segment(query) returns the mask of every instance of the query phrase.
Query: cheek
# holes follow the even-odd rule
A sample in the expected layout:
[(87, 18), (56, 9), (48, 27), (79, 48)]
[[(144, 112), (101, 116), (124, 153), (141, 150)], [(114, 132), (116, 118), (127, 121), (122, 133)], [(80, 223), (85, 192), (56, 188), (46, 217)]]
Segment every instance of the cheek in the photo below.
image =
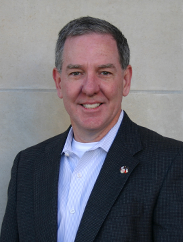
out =
[(116, 85), (111, 87), (109, 92), (108, 92), (110, 96), (109, 95), (110, 99), (118, 100), (122, 98), (122, 85), (120, 85), (116, 84)]
[(80, 93), (78, 87), (74, 85), (69, 85), (68, 87), (68, 85), (64, 87), (63, 92), (63, 99), (64, 105), (67, 111), (71, 110), (75, 111), (77, 107), (78, 100), (80, 100)]
[(75, 88), (71, 85), (69, 85), (65, 83), (62, 84), (62, 89), (63, 99), (70, 99), (68, 100), (72, 99), (73, 95), (74, 97)]

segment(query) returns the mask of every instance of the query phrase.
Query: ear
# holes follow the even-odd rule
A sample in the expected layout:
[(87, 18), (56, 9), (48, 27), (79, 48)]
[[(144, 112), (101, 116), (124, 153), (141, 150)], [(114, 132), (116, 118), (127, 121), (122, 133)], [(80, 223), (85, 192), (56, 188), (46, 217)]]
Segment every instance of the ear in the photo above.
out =
[(58, 97), (62, 99), (63, 98), (61, 86), (61, 76), (57, 69), (55, 67), (53, 70), (53, 78), (55, 82), (56, 90), (57, 88), (57, 93)]
[(132, 73), (132, 69), (131, 65), (128, 65), (126, 69), (124, 71), (123, 86), (123, 95), (124, 97), (128, 95), (130, 90), (131, 84)]

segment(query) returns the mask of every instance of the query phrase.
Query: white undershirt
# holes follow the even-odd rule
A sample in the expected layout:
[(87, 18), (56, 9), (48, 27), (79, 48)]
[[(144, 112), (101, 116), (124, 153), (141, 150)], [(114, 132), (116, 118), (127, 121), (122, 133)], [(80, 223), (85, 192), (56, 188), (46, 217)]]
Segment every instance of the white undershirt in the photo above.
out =
[(75, 153), (80, 159), (83, 155), (83, 154), (94, 146), (97, 145), (98, 142), (83, 143), (76, 141), (73, 137), (72, 144), (72, 149), (73, 153)]

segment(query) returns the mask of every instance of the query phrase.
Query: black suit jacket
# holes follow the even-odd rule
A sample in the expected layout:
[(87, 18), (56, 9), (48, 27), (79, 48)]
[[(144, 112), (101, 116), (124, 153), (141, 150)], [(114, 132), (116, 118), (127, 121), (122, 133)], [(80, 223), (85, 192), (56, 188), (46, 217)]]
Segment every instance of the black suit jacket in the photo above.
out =
[[(160, 242), (183, 242), (183, 143), (163, 137), (154, 132), (139, 126), (132, 122), (125, 113), (122, 124), (112, 145), (108, 153), (98, 178), (95, 184), (85, 209), (76, 237), (75, 242), (121, 242), (149, 242), (153, 241)], [(66, 132), (23, 151), (18, 154), (15, 160), (12, 170), (12, 175), (9, 187), (8, 196), (8, 201), (1, 232), (0, 242), (57, 242), (57, 198), (60, 157), (68, 133), (68, 129)], [(123, 165), (128, 167), (128, 173), (120, 173), (120, 169)]]

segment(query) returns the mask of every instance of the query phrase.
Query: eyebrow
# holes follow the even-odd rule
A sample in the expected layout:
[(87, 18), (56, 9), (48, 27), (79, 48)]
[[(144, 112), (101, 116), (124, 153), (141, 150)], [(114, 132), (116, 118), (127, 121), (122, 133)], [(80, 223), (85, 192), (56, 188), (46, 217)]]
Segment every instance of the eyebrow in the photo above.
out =
[(82, 65), (77, 65), (69, 64), (67, 67), (67, 69), (81, 69), (82, 67)]
[(115, 66), (113, 64), (109, 63), (110, 64), (106, 64), (98, 66), (99, 69), (110, 68), (114, 68), (115, 70)]

